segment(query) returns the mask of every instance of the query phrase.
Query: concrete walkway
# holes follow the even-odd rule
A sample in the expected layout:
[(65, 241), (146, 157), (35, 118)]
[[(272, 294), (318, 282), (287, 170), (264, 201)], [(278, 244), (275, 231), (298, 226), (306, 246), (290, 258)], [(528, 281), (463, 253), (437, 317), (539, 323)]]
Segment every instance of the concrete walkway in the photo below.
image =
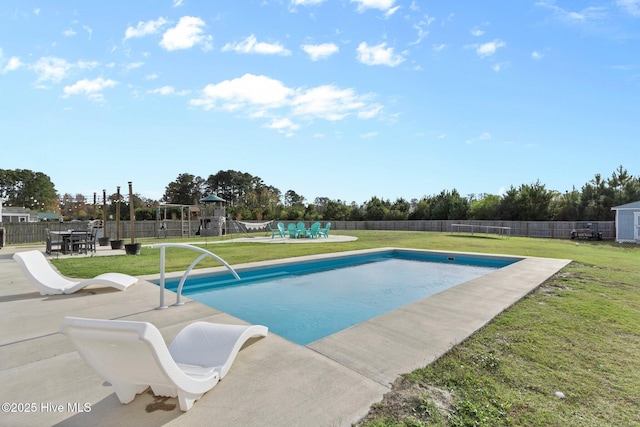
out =
[[(16, 250), (30, 250), (34, 247), (0, 249), (0, 401), (14, 404), (15, 412), (1, 412), (0, 425), (21, 426), (49, 425), (92, 426), (157, 425), (180, 426), (204, 425), (219, 426), (349, 426), (365, 415), (373, 403), (380, 401), (398, 376), (428, 364), (491, 320), (496, 315), (526, 295), (567, 264), (567, 260), (527, 258), (512, 265), (307, 345), (300, 346), (271, 333), (265, 338), (252, 341), (241, 350), (228, 375), (187, 412), (178, 410), (176, 398), (155, 398), (148, 390), (126, 406), (120, 404), (111, 387), (83, 362), (67, 338), (57, 332), (63, 316), (70, 316), (148, 321), (157, 326), (168, 342), (186, 325), (197, 320), (225, 323), (245, 323), (240, 320), (194, 301), (164, 310), (155, 310), (159, 297), (158, 287), (144, 280), (124, 292), (103, 288), (89, 288), (72, 295), (40, 296), (11, 258)], [(168, 302), (176, 297), (167, 294)]]

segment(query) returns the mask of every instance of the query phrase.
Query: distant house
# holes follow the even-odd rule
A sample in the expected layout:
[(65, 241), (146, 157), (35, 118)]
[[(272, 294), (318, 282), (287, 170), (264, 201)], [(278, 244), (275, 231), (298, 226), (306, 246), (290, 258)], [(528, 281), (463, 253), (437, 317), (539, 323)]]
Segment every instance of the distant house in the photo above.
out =
[(0, 211), (2, 222), (38, 222), (37, 212), (21, 207), (10, 207), (4, 206)]
[(616, 226), (616, 242), (631, 242), (640, 243), (640, 201), (638, 201), (610, 208), (616, 212), (615, 222)]
[(38, 212), (38, 220), (41, 221), (53, 221), (58, 222), (60, 219), (58, 214), (53, 212)]

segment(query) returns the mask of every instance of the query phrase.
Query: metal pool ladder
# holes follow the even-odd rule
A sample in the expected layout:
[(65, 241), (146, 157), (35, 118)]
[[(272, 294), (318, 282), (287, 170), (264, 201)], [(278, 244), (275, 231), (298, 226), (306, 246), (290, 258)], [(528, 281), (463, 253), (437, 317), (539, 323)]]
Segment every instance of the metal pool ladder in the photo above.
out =
[(165, 261), (166, 247), (176, 247), (185, 249), (189, 249), (202, 253), (188, 268), (183, 275), (178, 285), (176, 301), (175, 306), (183, 305), (184, 303), (180, 301), (182, 290), (187, 277), (193, 268), (203, 259), (209, 256), (215, 259), (224, 265), (234, 276), (237, 280), (241, 280), (239, 276), (233, 268), (228, 263), (218, 256), (207, 250), (189, 244), (175, 243), (163, 243), (151, 245), (152, 248), (160, 248), (160, 305), (155, 309), (164, 309), (168, 308), (164, 303), (165, 277)]

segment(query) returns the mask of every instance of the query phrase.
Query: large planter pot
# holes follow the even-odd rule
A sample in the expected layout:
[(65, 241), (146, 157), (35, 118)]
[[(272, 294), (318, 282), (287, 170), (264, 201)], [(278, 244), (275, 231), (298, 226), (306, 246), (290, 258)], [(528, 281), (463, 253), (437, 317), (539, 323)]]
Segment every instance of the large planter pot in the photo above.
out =
[(99, 239), (98, 237), (98, 242), (99, 246), (108, 246), (110, 243), (110, 238), (108, 237), (100, 237)]
[(124, 244), (124, 241), (122, 240), (111, 240), (110, 242), (112, 250), (118, 249), (122, 249)]
[(131, 244), (126, 244), (124, 245), (126, 253), (126, 254), (131, 255), (139, 255), (140, 253), (141, 247), (141, 243), (135, 243)]

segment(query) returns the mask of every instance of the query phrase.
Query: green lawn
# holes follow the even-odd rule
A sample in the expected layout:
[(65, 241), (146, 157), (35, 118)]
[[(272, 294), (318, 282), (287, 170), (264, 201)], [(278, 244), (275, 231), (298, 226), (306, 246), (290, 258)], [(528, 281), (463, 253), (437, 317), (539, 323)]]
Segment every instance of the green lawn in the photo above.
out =
[[(362, 425), (369, 426), (625, 426), (640, 426), (640, 246), (607, 242), (468, 236), (439, 233), (378, 231), (343, 232), (358, 237), (356, 242), (297, 245), (273, 245), (242, 243), (209, 244), (206, 248), (232, 264), (312, 254), (378, 247), (403, 247), (573, 259), (572, 263), (534, 292), (434, 363), (400, 378), (382, 402), (374, 406)], [(107, 271), (117, 271), (137, 275), (159, 273), (159, 250), (144, 248), (140, 256), (96, 257), (52, 260), (64, 275), (88, 277)], [(194, 252), (168, 249), (167, 271), (183, 270), (198, 256)], [(199, 267), (219, 265), (212, 260), (200, 262)], [(564, 398), (556, 396), (556, 392), (563, 392)], [(150, 240), (142, 243), (155, 243), (159, 240)]]

